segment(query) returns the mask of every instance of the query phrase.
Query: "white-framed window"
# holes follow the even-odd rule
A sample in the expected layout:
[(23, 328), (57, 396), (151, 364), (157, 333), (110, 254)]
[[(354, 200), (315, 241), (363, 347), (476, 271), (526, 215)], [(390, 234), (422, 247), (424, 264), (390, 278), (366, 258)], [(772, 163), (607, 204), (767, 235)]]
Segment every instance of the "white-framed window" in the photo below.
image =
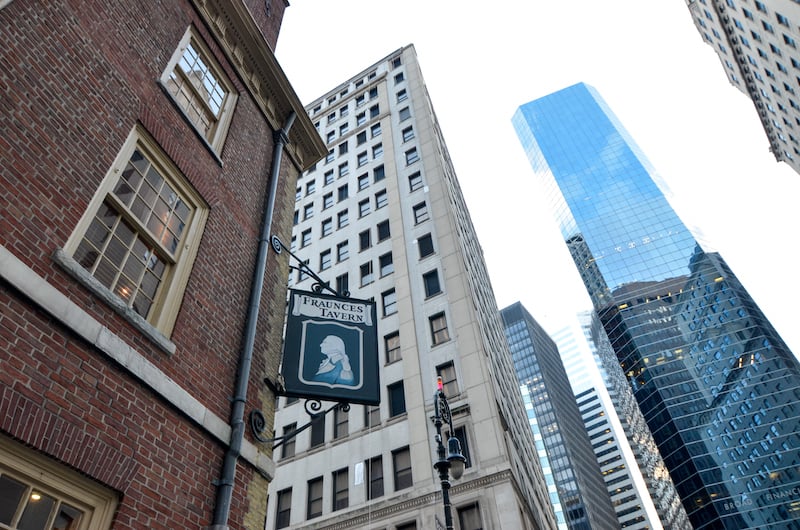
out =
[(0, 509), (0, 528), (37, 528), (60, 529), (101, 530), (110, 528), (118, 500), (114, 492), (71, 469), (45, 457), (4, 436), (0, 436)]
[(189, 121), (215, 152), (220, 153), (230, 124), (237, 97), (234, 86), (193, 29), (189, 28), (185, 33), (163, 72), (160, 81)]
[[(167, 336), (171, 333), (194, 260), (198, 250), (201, 236), (208, 214), (208, 206), (152, 139), (137, 126), (130, 135), (66, 245), (65, 251), (98, 282), (125, 305)], [(90, 289), (99, 289), (92, 283), (88, 283)]]

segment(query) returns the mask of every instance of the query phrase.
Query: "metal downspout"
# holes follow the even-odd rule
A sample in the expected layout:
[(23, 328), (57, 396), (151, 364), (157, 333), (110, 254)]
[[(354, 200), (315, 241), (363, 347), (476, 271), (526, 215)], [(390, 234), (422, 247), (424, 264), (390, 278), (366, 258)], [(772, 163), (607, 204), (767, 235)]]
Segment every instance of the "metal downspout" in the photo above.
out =
[(283, 128), (275, 132), (275, 143), (270, 178), (270, 188), (266, 207), (264, 213), (256, 263), (243, 339), (243, 345), (239, 360), (230, 420), (231, 436), (229, 446), (224, 458), (221, 477), (216, 483), (217, 491), (212, 523), (210, 530), (227, 530), (238, 459), (240, 454), (245, 429), (244, 414), (258, 318), (271, 235), (271, 227), (278, 185), (278, 180), (284, 147), (288, 142), (288, 133), (296, 117), (293, 110), (287, 118)]

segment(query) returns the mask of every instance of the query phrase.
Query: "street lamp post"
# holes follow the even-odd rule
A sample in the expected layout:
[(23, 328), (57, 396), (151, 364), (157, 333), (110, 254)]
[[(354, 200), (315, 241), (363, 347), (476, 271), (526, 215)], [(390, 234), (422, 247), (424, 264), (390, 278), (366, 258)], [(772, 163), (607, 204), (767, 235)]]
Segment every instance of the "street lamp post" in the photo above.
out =
[[(454, 530), (449, 494), (451, 474), (454, 481), (460, 479), (464, 471), (466, 459), (461, 452), (460, 442), (453, 434), (454, 432), (450, 408), (443, 390), (443, 383), (441, 375), (437, 380), (437, 389), (434, 396), (434, 424), (436, 428), (437, 460), (433, 465), (434, 469), (438, 472), (441, 483), (442, 497), (444, 505), (445, 523), (447, 530)], [(446, 424), (449, 428), (447, 446), (447, 453), (442, 441), (442, 424)]]

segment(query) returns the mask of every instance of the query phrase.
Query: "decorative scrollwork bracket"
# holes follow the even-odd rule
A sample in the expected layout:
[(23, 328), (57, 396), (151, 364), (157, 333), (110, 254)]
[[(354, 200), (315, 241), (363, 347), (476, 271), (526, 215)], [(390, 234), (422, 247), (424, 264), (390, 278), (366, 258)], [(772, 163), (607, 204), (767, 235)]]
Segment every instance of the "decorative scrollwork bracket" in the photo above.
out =
[(273, 235), (272, 238), (272, 247), (278, 255), (284, 250), (297, 262), (297, 265), (290, 265), (290, 270), (296, 270), (314, 279), (314, 282), (311, 287), (312, 291), (316, 293), (320, 293), (327, 291), (337, 296), (349, 297), (349, 291), (339, 292), (332, 288), (329, 283), (325, 281), (302, 260), (289, 249), (282, 242), (278, 237)]
[(304, 405), (306, 413), (310, 416), (311, 420), (307, 423), (281, 436), (270, 438), (264, 437), (263, 434), (266, 429), (266, 421), (263, 414), (260, 410), (252, 410), (249, 415), (250, 425), (254, 438), (261, 443), (273, 443), (273, 449), (296, 437), (300, 433), (306, 430), (323, 417), (337, 408), (344, 412), (349, 411), (350, 407), (349, 403), (336, 403), (327, 409), (323, 410), (321, 401), (314, 399), (306, 400)]

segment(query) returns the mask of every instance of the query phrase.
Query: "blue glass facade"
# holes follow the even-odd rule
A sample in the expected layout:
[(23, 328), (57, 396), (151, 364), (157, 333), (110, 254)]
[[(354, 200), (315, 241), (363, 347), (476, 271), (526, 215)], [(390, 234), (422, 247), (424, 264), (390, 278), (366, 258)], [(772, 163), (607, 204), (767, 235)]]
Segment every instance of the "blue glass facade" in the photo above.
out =
[(656, 173), (594, 89), (581, 83), (521, 106), (512, 121), (536, 174), (545, 181), (559, 226), (619, 360), (665, 461), (690, 519), (696, 529), (800, 529), (800, 368), (795, 358), (718, 253), (706, 253), (677, 216), (654, 180)]
[(556, 344), (523, 306), (518, 302), (500, 311), (512, 356), (517, 377), (521, 385), (527, 387), (539, 436), (545, 450), (549, 469), (544, 470), (546, 476), (551, 472), (558, 497), (550, 497), (560, 526), (563, 521), (569, 530), (615, 530), (620, 526), (593, 450), (579, 409)]

